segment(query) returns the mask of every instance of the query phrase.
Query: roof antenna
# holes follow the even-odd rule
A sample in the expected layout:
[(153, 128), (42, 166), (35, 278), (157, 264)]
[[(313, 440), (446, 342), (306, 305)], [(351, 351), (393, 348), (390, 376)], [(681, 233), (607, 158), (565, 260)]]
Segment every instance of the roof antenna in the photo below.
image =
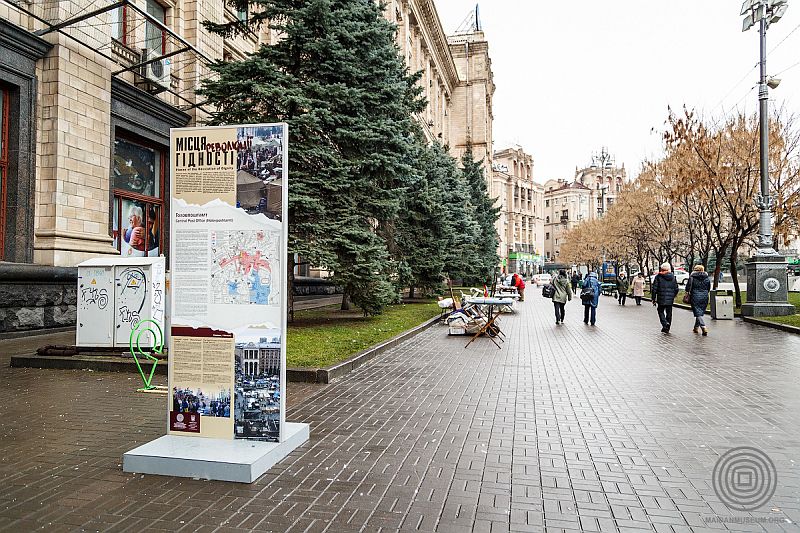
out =
[(456, 34), (467, 34), (482, 31), (481, 26), (479, 10), (479, 5), (476, 3), (475, 9), (470, 11), (466, 18), (461, 23), (455, 33)]

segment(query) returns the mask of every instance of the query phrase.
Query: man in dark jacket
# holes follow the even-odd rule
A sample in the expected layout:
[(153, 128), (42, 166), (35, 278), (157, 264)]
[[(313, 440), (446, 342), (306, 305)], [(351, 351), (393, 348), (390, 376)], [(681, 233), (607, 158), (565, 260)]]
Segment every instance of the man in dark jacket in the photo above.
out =
[(651, 290), (653, 305), (657, 307), (663, 333), (669, 333), (672, 320), (672, 307), (679, 290), (678, 284), (672, 272), (670, 263), (663, 263), (653, 282)]
[(571, 279), (571, 289), (573, 293), (576, 293), (578, 286), (579, 282), (581, 281), (581, 277), (579, 273), (577, 271), (573, 271)]

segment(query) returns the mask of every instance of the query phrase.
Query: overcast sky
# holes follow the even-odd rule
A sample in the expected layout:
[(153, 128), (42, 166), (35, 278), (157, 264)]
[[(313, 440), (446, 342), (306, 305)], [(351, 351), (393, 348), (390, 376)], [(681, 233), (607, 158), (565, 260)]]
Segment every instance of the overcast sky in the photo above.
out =
[[(685, 104), (716, 118), (737, 107), (751, 113), (757, 111), (758, 53), (758, 28), (741, 33), (740, 0), (574, 0), (548, 3), (528, 0), (485, 0), (480, 3), (481, 21), (488, 40), (496, 87), (494, 98), (494, 150), (519, 143), (534, 159), (534, 178), (541, 183), (551, 178), (573, 178), (575, 167), (589, 163), (591, 155), (605, 145), (627, 169), (630, 179), (636, 175), (643, 159), (658, 157), (662, 149), (658, 132), (663, 130), (668, 106), (679, 109)], [(793, 0), (784, 18), (768, 30), (767, 73), (783, 79), (779, 88), (770, 92), (770, 104), (785, 105), (790, 112), (800, 111), (800, 0)], [(435, 0), (445, 32), (452, 34), (475, 5), (475, 0)]]

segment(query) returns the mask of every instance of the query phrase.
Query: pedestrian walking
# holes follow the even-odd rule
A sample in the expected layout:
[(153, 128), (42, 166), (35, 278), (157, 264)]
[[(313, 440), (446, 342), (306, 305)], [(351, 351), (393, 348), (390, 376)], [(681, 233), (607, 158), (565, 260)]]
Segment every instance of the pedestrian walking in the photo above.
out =
[(637, 306), (641, 306), (641, 300), (644, 295), (645, 285), (646, 282), (643, 274), (640, 270), (637, 275), (632, 281), (633, 293), (634, 298)]
[(571, 288), (573, 293), (576, 293), (579, 284), (581, 280), (581, 276), (580, 275), (577, 271), (573, 271), (571, 279)]
[(556, 324), (563, 324), (565, 315), (565, 305), (567, 301), (571, 301), (573, 293), (570, 280), (567, 276), (566, 271), (562, 269), (559, 272), (553, 283), (555, 290), (553, 297), (554, 311), (555, 309)]
[(672, 309), (675, 298), (679, 291), (678, 285), (669, 263), (662, 263), (659, 273), (655, 277), (651, 288), (653, 306), (657, 306), (658, 313), (662, 328), (662, 333), (669, 333), (672, 320)]
[(703, 319), (704, 314), (709, 301), (709, 297), (711, 286), (710, 278), (703, 265), (696, 265), (687, 283), (686, 290), (695, 320), (693, 331), (695, 333), (702, 332), (703, 337), (708, 335), (708, 329)]
[(617, 282), (618, 304), (624, 306), (626, 302), (627, 294), (630, 286), (630, 282), (627, 278), (625, 272), (620, 272)]
[(594, 326), (596, 322), (596, 309), (599, 303), (599, 299), (601, 291), (601, 287), (596, 272), (590, 272), (584, 280), (581, 295), (581, 299), (584, 306), (584, 323)]

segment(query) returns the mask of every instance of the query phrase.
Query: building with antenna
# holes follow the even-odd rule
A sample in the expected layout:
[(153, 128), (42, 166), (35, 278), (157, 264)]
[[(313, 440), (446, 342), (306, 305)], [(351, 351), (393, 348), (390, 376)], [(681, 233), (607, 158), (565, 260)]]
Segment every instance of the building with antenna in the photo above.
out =
[(421, 83), (428, 106), (418, 119), (429, 141), (437, 140), (450, 148), (450, 153), (458, 159), (470, 145), (476, 160), (483, 160), (487, 178), (490, 179), (492, 160), (492, 98), (495, 90), (487, 42), (481, 26), (479, 10), (477, 4), (454, 34), (448, 36), (442, 26), (433, 0), (393, 0), (386, 5), (386, 18), (398, 26), (397, 42), (410, 70), (422, 72)]

